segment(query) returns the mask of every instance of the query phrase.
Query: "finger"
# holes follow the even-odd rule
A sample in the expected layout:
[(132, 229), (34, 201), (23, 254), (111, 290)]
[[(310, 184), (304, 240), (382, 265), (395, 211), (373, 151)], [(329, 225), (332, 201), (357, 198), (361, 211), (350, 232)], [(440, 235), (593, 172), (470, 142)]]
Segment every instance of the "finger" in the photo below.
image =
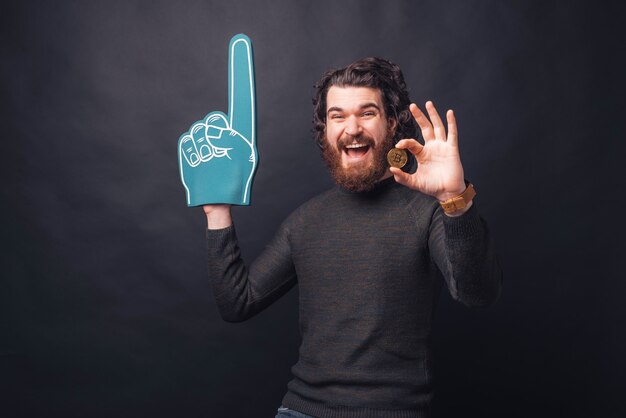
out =
[(432, 101), (428, 101), (426, 104), (426, 108), (431, 121), (433, 125), (436, 139), (446, 140), (446, 134), (444, 125)]
[(195, 144), (191, 136), (186, 132), (179, 140), (179, 157), (180, 169), (183, 170), (183, 157), (187, 164), (192, 167), (196, 167), (201, 161)]
[(397, 148), (404, 149), (408, 149), (413, 155), (418, 156), (422, 151), (424, 147), (424, 146), (414, 139), (402, 139), (397, 143), (395, 147)]
[(212, 154), (212, 149), (211, 144), (208, 143), (205, 133), (206, 133), (206, 124), (201, 121), (195, 123), (190, 129), (189, 133), (196, 148), (201, 161), (210, 161)]
[[(205, 136), (212, 150), (216, 151), (217, 147), (221, 141), (221, 137), (222, 139), (224, 130), (231, 132), (235, 132), (229, 129), (228, 122), (225, 115), (221, 112), (212, 112), (206, 116), (205, 121), (206, 129)], [(217, 153), (214, 152), (214, 156), (218, 157)]]
[(456, 119), (453, 110), (448, 110), (446, 115), (448, 126), (448, 141), (451, 145), (458, 146), (458, 133)]
[(206, 126), (206, 133), (205, 133), (208, 138), (218, 138), (222, 135), (222, 131), (229, 128), (227, 119), (225, 115), (221, 112), (212, 112), (206, 116), (204, 122)]
[(407, 173), (396, 167), (390, 167), (390, 171), (393, 175), (396, 182), (403, 185), (407, 186), (410, 182), (411, 175)]
[(229, 49), (229, 109), (230, 127), (238, 132), (251, 143), (254, 144), (255, 140), (256, 119), (254, 70), (252, 50), (252, 45), (250, 40), (246, 35), (238, 34), (231, 39)]
[(434, 131), (432, 125), (426, 116), (421, 111), (416, 104), (412, 103), (409, 108), (415, 120), (420, 128), (422, 135), (425, 141), (428, 141), (434, 139)]

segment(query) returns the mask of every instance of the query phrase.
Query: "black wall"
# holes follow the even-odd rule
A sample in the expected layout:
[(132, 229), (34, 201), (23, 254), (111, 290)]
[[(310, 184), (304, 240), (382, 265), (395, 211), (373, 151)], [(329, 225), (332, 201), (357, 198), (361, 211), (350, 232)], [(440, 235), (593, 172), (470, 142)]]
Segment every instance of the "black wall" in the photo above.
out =
[(201, 209), (187, 209), (177, 167), (176, 146), (179, 135), (211, 110), (227, 110), (227, 47), (231, 35), (245, 32), (254, 42), (257, 86), (259, 167), (250, 206), (233, 210), (244, 255), (250, 261), (260, 252), (284, 217), (299, 204), (332, 185), (310, 135), (312, 85), (324, 71), (366, 56), (380, 55), (402, 65), (414, 102), (433, 100), (441, 111), (454, 107), (459, 122), (461, 151), (466, 175), (478, 188), (477, 204), (493, 231), (506, 278), (501, 299), (491, 309), (469, 310), (442, 296), (435, 321), (437, 416), (524, 417), (532, 416), (617, 417), (624, 416), (626, 328), (623, 262), (624, 176), (618, 167), (624, 152), (623, 18), (616, 3), (548, 2), (343, 1), (285, 2), (147, 1), (4, 2), (0, 11), (2, 151), (0, 155), (1, 208), (0, 355), (0, 416), (153, 417), (273, 417), (285, 391), (299, 347), (297, 289), (246, 323), (231, 324), (221, 321), (206, 279), (204, 234), (205, 222)]

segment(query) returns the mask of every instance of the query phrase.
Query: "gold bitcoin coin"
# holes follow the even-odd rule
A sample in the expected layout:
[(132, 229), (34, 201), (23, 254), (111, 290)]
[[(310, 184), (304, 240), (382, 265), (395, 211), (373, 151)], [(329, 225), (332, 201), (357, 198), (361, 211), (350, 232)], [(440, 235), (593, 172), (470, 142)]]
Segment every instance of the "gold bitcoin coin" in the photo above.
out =
[(400, 168), (404, 167), (408, 160), (407, 152), (404, 149), (394, 148), (388, 152), (387, 156), (387, 160), (390, 166)]

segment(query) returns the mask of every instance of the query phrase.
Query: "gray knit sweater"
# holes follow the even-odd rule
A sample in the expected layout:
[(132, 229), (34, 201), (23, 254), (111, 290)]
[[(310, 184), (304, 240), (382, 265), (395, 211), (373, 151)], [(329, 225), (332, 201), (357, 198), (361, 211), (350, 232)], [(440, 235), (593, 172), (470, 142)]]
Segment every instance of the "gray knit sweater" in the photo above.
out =
[(430, 343), (432, 315), (444, 281), (453, 298), (469, 306), (488, 305), (499, 296), (501, 275), (485, 222), (480, 218), (475, 204), (460, 217), (447, 217), (433, 198), (400, 185), (390, 177), (368, 193), (353, 193), (337, 187), (316, 197), (299, 207), (285, 220), (268, 246), (248, 268), (240, 256), (234, 226), (218, 230), (207, 230), (209, 277), (221, 316), (228, 322), (243, 321), (259, 313), (297, 284), (299, 288), (299, 318), (302, 341), (298, 361), (292, 368), (293, 378), (282, 401), (283, 406), (317, 417), (332, 418), (392, 418), (428, 417), (432, 395)]

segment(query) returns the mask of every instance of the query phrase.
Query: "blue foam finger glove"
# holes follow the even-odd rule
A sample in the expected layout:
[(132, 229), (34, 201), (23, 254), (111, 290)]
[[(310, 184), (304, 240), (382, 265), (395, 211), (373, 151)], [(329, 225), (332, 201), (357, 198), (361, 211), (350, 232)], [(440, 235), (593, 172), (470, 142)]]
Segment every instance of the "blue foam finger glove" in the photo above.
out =
[(186, 191), (187, 206), (197, 206), (207, 204), (222, 204), (249, 205), (252, 184), (258, 163), (258, 156), (256, 146), (256, 119), (254, 69), (251, 40), (245, 35), (239, 34), (231, 39), (229, 49), (229, 75), (228, 79), (229, 113), (211, 112), (202, 120), (195, 122), (178, 140), (178, 156), (181, 179)]

